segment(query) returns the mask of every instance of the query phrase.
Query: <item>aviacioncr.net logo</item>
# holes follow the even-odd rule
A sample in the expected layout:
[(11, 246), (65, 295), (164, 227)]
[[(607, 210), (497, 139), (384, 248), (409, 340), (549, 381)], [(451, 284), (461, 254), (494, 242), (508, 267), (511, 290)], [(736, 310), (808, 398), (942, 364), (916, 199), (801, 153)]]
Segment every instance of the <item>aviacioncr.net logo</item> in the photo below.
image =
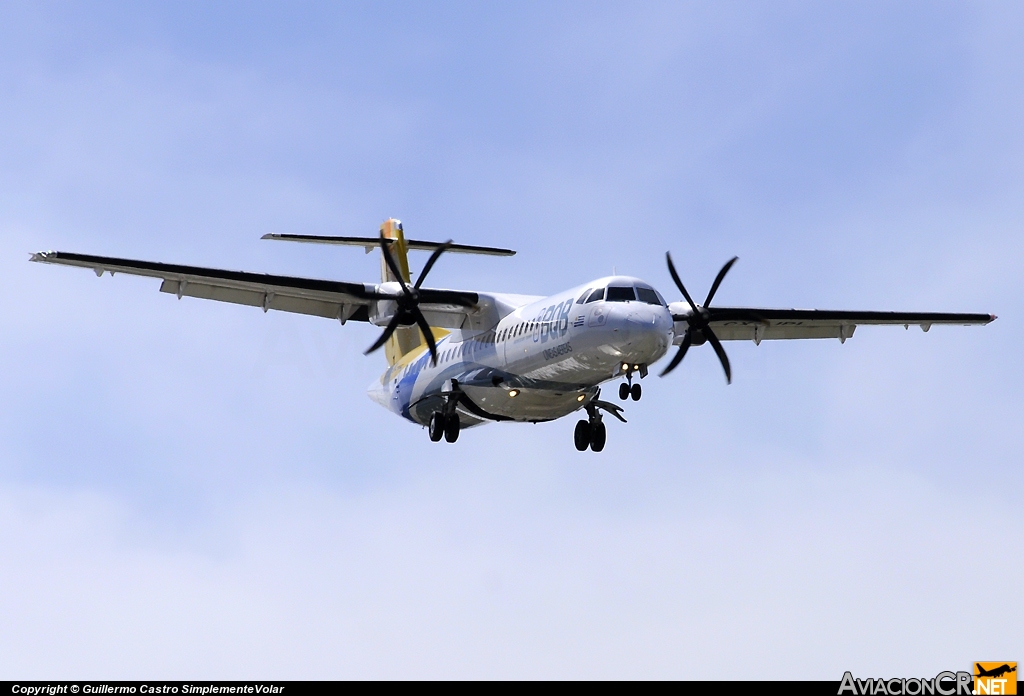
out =
[(848, 694), (855, 696), (874, 696), (878, 695), (899, 696), (973, 696), (972, 685), (972, 674), (963, 670), (958, 672), (944, 671), (930, 679), (920, 678), (894, 678), (888, 679), (874, 678), (856, 679), (848, 670), (843, 676), (837, 696)]

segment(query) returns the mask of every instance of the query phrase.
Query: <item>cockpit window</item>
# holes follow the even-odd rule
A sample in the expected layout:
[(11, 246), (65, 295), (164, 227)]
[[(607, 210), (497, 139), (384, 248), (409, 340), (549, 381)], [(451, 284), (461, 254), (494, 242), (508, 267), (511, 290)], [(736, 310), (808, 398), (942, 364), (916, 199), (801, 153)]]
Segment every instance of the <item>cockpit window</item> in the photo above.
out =
[(612, 302), (619, 302), (632, 301), (636, 299), (636, 296), (632, 287), (622, 287), (610, 286), (607, 290), (607, 301)]
[(586, 300), (591, 291), (590, 289), (585, 290), (583, 293), (576, 302), (576, 304), (583, 304)]
[(663, 304), (656, 291), (652, 288), (640, 286), (636, 286), (636, 290), (639, 300), (648, 304), (657, 305), (661, 305)]
[(603, 299), (604, 293), (605, 288), (599, 288), (594, 290), (586, 300), (586, 303), (594, 302)]

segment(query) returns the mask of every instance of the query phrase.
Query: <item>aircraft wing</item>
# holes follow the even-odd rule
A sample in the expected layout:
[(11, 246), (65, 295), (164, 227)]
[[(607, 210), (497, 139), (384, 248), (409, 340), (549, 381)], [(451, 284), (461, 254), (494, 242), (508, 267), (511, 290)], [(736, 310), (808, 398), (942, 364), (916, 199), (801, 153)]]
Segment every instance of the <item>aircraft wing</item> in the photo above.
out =
[[(985, 325), (997, 317), (988, 314), (895, 312), (877, 311), (831, 311), (833, 310), (708, 307), (709, 325), (720, 340), (752, 340), (758, 343), (762, 340), (828, 338), (838, 338), (842, 341), (852, 336), (858, 325), (918, 325), (926, 332), (934, 324), (968, 325)], [(681, 342), (690, 308), (686, 303), (673, 303), (670, 307), (677, 325), (677, 343)]]
[[(369, 321), (376, 316), (374, 305), (381, 301), (385, 303), (400, 292), (372, 284), (355, 283), (215, 269), (54, 251), (32, 254), (32, 261), (93, 269), (96, 275), (122, 273), (163, 279), (159, 291), (172, 294), (246, 305), (342, 320)], [(461, 325), (466, 314), (473, 311), (479, 299), (477, 293), (423, 288), (419, 292), (422, 310), (455, 325)]]

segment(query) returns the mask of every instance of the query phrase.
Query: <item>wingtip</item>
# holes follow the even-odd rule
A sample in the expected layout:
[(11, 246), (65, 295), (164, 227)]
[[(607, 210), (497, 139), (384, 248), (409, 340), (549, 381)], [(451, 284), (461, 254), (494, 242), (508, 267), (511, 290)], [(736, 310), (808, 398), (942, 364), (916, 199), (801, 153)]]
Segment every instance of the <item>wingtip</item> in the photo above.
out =
[(275, 239), (276, 235), (269, 233), (262, 235), (260, 239), (263, 240)]
[(50, 257), (56, 253), (52, 251), (44, 251), (40, 252), (30, 253), (30, 262), (44, 262)]

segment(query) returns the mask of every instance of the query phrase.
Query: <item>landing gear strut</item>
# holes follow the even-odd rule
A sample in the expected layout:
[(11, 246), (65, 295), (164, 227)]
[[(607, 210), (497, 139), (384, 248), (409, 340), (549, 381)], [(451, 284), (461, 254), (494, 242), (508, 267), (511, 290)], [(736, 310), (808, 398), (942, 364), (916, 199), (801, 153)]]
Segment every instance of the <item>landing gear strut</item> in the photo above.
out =
[(640, 383), (632, 384), (633, 373), (638, 371), (641, 379), (647, 376), (648, 370), (646, 364), (631, 365), (627, 363), (622, 363), (621, 367), (627, 381), (619, 385), (619, 396), (620, 400), (626, 400), (630, 398), (635, 401), (640, 401), (642, 394), (642, 389)]

